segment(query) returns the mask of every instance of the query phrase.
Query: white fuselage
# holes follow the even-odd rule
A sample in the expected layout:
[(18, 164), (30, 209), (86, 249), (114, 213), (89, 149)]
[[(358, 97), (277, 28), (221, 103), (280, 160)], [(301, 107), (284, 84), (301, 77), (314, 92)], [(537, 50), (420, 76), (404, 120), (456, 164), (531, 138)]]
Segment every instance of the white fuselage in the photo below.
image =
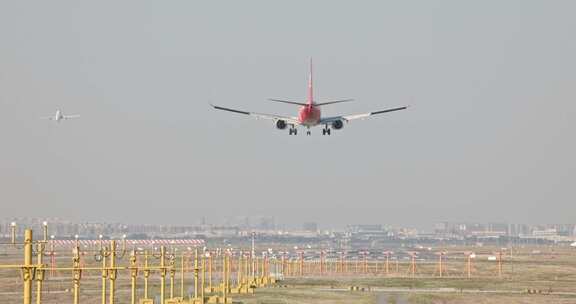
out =
[(53, 119), (53, 120), (58, 122), (64, 118), (60, 110), (57, 110)]

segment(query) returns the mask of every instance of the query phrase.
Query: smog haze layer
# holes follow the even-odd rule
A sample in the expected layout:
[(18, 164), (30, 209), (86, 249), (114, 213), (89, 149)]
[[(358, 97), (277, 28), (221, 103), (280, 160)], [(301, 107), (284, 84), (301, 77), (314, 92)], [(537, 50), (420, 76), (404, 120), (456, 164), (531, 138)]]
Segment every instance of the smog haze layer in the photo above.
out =
[[(576, 171), (576, 120), (576, 42), (573, 38), (575, 1), (517, 1), (407, 1), (387, 2), (292, 1), (284, 3), (264, 1), (214, 2), (99, 1), (95, 2), (58, 1), (36, 2), (5, 1), (0, 4), (0, 202), (0, 213), (7, 217), (56, 217), (82, 221), (116, 221), (135, 223), (190, 224), (206, 217), (212, 223), (236, 215), (272, 215), (280, 225), (300, 226), (303, 221), (314, 221), (326, 228), (355, 223), (373, 223), (426, 227), (439, 220), (573, 223)], [(406, 105), (411, 109), (347, 124), (331, 136), (322, 136), (320, 127), (312, 130), (312, 136), (288, 136), (287, 131), (276, 130), (271, 122), (211, 110), (209, 102), (258, 112), (296, 115), (296, 106), (266, 102), (267, 98), (306, 99), (307, 61), (312, 56), (315, 63), (315, 95), (318, 100), (354, 98), (354, 102), (323, 107), (324, 115), (354, 114)], [(57, 123), (39, 119), (57, 110), (81, 115), (80, 119)]]

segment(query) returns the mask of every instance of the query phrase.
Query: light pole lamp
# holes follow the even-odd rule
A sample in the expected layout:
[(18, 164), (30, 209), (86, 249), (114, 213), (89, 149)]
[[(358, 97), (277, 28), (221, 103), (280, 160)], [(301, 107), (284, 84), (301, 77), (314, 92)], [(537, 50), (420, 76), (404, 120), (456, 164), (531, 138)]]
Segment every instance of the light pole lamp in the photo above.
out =
[(16, 243), (16, 222), (11, 222), (11, 243), (14, 244)]
[(43, 229), (43, 238), (44, 242), (47, 242), (48, 240), (48, 223), (47, 221), (43, 221), (42, 225)]

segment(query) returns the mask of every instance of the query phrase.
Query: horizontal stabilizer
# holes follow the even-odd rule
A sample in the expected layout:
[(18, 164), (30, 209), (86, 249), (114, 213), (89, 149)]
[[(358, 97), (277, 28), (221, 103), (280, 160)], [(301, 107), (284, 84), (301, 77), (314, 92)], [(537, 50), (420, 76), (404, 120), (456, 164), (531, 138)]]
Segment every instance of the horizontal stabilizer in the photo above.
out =
[(349, 102), (355, 100), (353, 99), (345, 99), (341, 100), (337, 100), (325, 102), (317, 103), (314, 105), (319, 106), (320, 106), (332, 104), (345, 102)]
[(268, 99), (271, 101), (283, 103), (298, 105), (302, 106), (306, 106), (308, 104), (299, 102), (291, 101), (276, 99)]
[[(353, 99), (344, 99), (342, 100), (337, 100), (324, 102), (316, 103), (312, 104), (315, 106), (321, 106), (338, 103), (347, 102), (353, 101)], [(293, 101), (276, 99), (268, 99), (271, 101), (284, 103), (298, 105), (303, 106), (307, 106), (307, 104), (305, 103)]]

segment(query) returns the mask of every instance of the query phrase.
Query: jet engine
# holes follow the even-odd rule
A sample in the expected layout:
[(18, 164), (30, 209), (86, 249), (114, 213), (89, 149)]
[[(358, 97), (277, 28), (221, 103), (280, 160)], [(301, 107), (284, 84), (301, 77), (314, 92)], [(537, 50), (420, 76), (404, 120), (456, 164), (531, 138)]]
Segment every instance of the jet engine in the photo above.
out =
[(342, 121), (340, 120), (336, 120), (332, 122), (332, 127), (337, 130), (342, 129), (344, 125)]
[(287, 126), (287, 125), (286, 121), (282, 120), (277, 120), (276, 123), (276, 128), (282, 130), (286, 128)]

